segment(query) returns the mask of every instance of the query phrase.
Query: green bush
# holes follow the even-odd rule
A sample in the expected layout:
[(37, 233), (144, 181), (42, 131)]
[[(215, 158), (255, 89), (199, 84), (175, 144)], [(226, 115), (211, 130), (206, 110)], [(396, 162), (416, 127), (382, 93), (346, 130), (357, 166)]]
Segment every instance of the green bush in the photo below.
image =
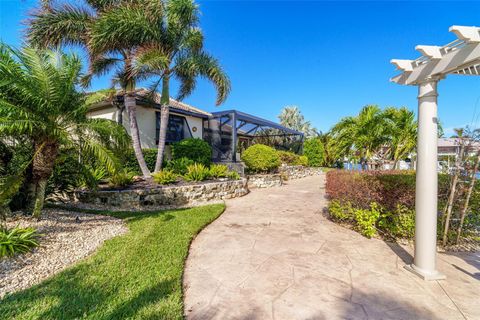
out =
[(239, 180), (241, 177), (239, 173), (235, 171), (230, 171), (228, 172), (226, 177), (231, 180)]
[(309, 161), (307, 156), (303, 155), (304, 156), (299, 156), (298, 160), (296, 161), (295, 165), (308, 166), (308, 163)]
[(215, 164), (210, 167), (209, 175), (213, 178), (222, 178), (227, 177), (228, 173), (229, 173), (228, 168), (227, 166), (219, 164)]
[(381, 213), (381, 209), (378, 204), (374, 202), (370, 204), (370, 209), (353, 209), (354, 217), (356, 222), (355, 229), (365, 236), (369, 238), (373, 237), (377, 232), (376, 225), (377, 221), (380, 217)]
[(23, 228), (17, 227), (9, 229), (4, 227), (0, 227), (0, 258), (17, 254), (29, 252), (33, 248), (39, 246), (38, 240), (38, 236), (37, 231), (33, 228)]
[(279, 156), (281, 163), (288, 165), (297, 165), (300, 156), (292, 152), (287, 151), (283, 151), (279, 150), (277, 152)]
[(116, 188), (122, 188), (128, 186), (132, 184), (134, 180), (133, 179), (135, 173), (127, 169), (123, 169), (123, 170), (116, 172), (110, 177), (109, 182), (110, 186)]
[(187, 167), (194, 164), (195, 162), (185, 157), (183, 157), (178, 159), (172, 160), (168, 162), (165, 168), (166, 169), (170, 170), (180, 175), (183, 175), (187, 173)]
[(348, 202), (344, 204), (343, 204), (339, 201), (334, 200), (329, 203), (328, 209), (331, 217), (335, 220), (340, 221), (344, 221), (353, 220), (354, 218), (353, 213), (353, 209), (351, 205), (352, 204)]
[(189, 166), (188, 165), (187, 172), (184, 176), (184, 179), (188, 181), (201, 181), (205, 180), (209, 178), (209, 169), (202, 164), (201, 163), (197, 163)]
[(268, 146), (260, 144), (256, 144), (251, 146), (244, 151), (242, 155), (242, 159), (247, 167), (251, 172), (271, 172), (275, 171), (281, 165), (280, 158), (276, 150)]
[(189, 138), (181, 141), (172, 145), (172, 160), (183, 158), (187, 158), (203, 165), (208, 166), (211, 164), (212, 156), (212, 149), (210, 145), (202, 139), (196, 138)]
[(323, 165), (324, 159), (324, 148), (322, 143), (320, 139), (318, 138), (312, 138), (305, 140), (303, 150), (304, 151), (304, 155), (307, 156), (308, 160), (308, 165), (314, 167), (319, 167)]
[(410, 239), (414, 237), (415, 225), (415, 211), (406, 207), (405, 205), (397, 204), (395, 211), (383, 211), (378, 224), (379, 227), (393, 238), (405, 238)]
[(171, 170), (165, 169), (161, 171), (153, 174), (152, 173), (152, 177), (155, 182), (159, 184), (164, 185), (175, 183), (177, 179), (177, 174)]

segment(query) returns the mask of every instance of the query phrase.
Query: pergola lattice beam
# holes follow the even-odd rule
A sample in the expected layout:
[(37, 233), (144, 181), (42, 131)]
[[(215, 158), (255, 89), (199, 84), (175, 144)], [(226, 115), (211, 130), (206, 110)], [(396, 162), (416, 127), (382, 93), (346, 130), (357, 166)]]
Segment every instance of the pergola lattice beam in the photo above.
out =
[(444, 46), (428, 46), (420, 45), (415, 48), (422, 53), (421, 57), (415, 60), (406, 60), (392, 59), (391, 63), (395, 65), (402, 73), (392, 78), (391, 81), (403, 85), (416, 85), (430, 79), (441, 79), (449, 74), (472, 75), (478, 75), (480, 63), (480, 27), (451, 26), (448, 31), (455, 33), (458, 39)]

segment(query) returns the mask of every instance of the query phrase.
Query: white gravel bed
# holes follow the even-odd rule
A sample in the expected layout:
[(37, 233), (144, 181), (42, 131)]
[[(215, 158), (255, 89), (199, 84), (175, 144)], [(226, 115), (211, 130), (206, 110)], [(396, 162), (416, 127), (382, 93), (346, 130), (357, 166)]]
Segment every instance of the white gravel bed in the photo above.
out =
[(113, 217), (101, 215), (81, 213), (55, 209), (47, 209), (43, 211), (42, 219), (38, 221), (22, 216), (17, 216), (7, 220), (7, 227), (13, 227), (19, 225), (23, 227), (31, 226), (37, 229), (38, 233), (42, 234), (40, 241), (40, 246), (29, 253), (0, 260), (0, 299), (8, 293), (12, 293), (30, 287), (55, 274), (92, 253), (106, 240), (124, 233), (128, 230), (123, 221)]

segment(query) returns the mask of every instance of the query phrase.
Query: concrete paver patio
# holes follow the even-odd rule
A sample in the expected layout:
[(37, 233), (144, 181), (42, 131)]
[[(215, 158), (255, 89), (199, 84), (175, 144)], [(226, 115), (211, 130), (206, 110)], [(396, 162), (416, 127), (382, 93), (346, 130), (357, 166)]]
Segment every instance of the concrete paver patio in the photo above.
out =
[(425, 282), (402, 268), (407, 263), (411, 263), (411, 248), (384, 242), (378, 239), (367, 239), (353, 231), (337, 225), (326, 218), (323, 213), (326, 202), (324, 195), (324, 175), (287, 182), (286, 186), (276, 188), (255, 190), (245, 197), (229, 200), (224, 214), (199, 234), (192, 244), (184, 276), (185, 298), (185, 312), (187, 319), (480, 319), (480, 253), (460, 254), (438, 254), (439, 270), (447, 275), (447, 280)]

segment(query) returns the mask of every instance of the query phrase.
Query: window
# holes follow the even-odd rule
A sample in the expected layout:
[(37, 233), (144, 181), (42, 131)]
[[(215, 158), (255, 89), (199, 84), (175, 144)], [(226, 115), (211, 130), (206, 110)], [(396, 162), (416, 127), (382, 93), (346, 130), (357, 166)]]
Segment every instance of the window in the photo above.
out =
[[(170, 115), (167, 130), (166, 142), (168, 143), (177, 142), (187, 138), (191, 137), (190, 131), (187, 123), (185, 118), (181, 116), (175, 115)], [(160, 127), (161, 113), (156, 111), (156, 145), (159, 141), (159, 133)]]

